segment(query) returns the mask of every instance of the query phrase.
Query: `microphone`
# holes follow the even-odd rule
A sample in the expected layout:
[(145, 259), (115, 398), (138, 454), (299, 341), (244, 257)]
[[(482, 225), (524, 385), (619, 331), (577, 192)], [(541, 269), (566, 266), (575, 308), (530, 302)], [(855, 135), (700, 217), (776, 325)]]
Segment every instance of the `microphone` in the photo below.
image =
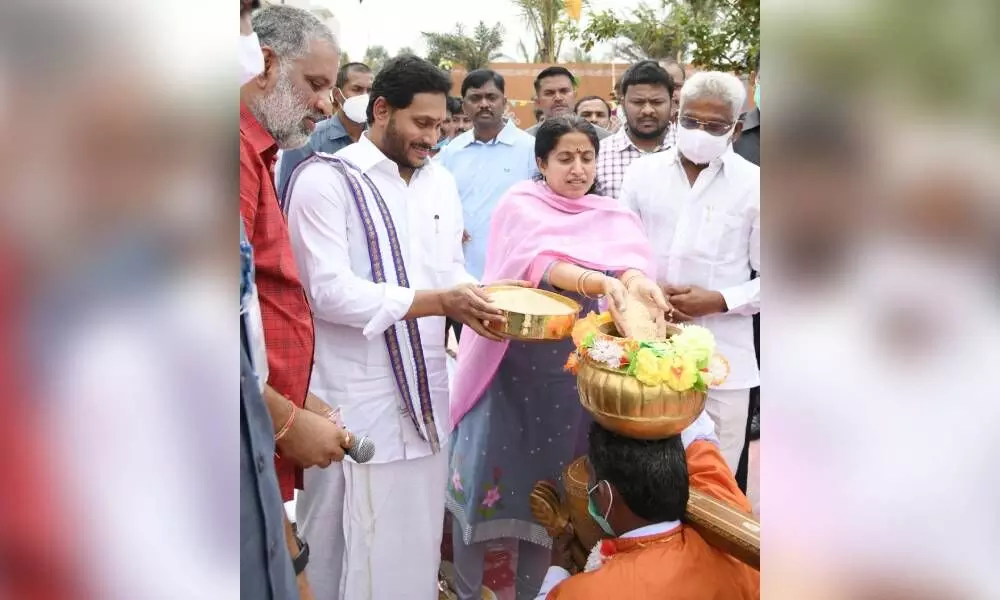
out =
[(375, 443), (366, 435), (361, 436), (360, 438), (355, 440), (352, 434), (348, 433), (348, 439), (349, 447), (346, 452), (356, 463), (365, 463), (371, 460), (375, 454)]
[(365, 463), (371, 460), (375, 454), (375, 444), (367, 435), (363, 435), (359, 438), (355, 438), (353, 434), (344, 425), (340, 417), (342, 408), (338, 407), (328, 416), (330, 420), (346, 431), (347, 435), (346, 443), (347, 442), (346, 452), (356, 463)]

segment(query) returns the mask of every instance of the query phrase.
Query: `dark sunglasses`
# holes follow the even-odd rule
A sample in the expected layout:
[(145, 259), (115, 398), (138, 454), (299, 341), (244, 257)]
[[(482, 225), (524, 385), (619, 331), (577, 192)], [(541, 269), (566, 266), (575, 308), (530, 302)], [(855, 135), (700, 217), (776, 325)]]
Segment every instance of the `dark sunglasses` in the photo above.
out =
[(687, 116), (678, 116), (678, 123), (683, 127), (690, 130), (699, 128), (703, 129), (710, 134), (714, 136), (720, 136), (725, 134), (733, 127), (733, 123), (728, 123), (713, 121), (703, 121)]

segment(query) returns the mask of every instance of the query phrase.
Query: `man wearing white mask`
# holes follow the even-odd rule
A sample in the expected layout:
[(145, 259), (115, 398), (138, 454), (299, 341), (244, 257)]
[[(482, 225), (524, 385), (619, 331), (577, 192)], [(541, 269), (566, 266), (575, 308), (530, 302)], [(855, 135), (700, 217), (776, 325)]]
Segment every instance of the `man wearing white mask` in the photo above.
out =
[(707, 409), (716, 424), (721, 450), (732, 471), (736, 471), (745, 438), (750, 389), (760, 384), (754, 349), (752, 315), (760, 311), (760, 281), (750, 273), (760, 271), (760, 169), (734, 152), (731, 144), (743, 127), (738, 119), (746, 98), (745, 86), (734, 75), (718, 72), (703, 72), (693, 75), (681, 89), (677, 133), (677, 148), (636, 159), (625, 173), (620, 200), (638, 214), (656, 250), (659, 278), (674, 309), (670, 317), (677, 322), (693, 322), (709, 328), (715, 335), (719, 350), (729, 361), (730, 374), (722, 389), (710, 389)]
[(288, 184), (295, 168), (316, 152), (333, 154), (358, 140), (365, 128), (369, 95), (373, 81), (373, 73), (367, 65), (355, 62), (343, 65), (338, 72), (335, 88), (332, 93), (333, 100), (340, 110), (331, 118), (319, 123), (311, 135), (308, 144), (300, 148), (283, 151), (277, 167), (277, 190), (283, 211), (287, 211)]

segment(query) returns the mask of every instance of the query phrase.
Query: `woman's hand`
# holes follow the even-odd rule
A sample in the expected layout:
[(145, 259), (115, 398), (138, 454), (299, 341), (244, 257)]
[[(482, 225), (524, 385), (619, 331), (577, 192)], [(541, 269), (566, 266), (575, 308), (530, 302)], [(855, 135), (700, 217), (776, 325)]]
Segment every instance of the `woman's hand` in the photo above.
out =
[(664, 339), (667, 335), (668, 323), (675, 311), (659, 285), (651, 279), (640, 273), (636, 274), (634, 272), (623, 276), (629, 296), (639, 302), (633, 304), (639, 304), (647, 310), (655, 326), (655, 339)]
[(638, 275), (629, 280), (628, 288), (628, 292), (637, 298), (646, 306), (652, 308), (654, 307), (669, 318), (674, 311), (659, 285), (654, 281), (643, 275)]
[(627, 306), (627, 297), (628, 293), (623, 283), (619, 280), (615, 278), (605, 276), (603, 293), (608, 299), (608, 306), (619, 333), (624, 337), (629, 337), (628, 325), (625, 320), (624, 316)]

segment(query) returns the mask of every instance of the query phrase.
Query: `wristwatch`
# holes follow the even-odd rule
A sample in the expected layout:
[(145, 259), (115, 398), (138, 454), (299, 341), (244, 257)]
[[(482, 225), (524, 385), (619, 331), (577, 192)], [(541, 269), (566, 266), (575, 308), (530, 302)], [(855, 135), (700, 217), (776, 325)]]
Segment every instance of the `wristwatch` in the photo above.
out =
[(296, 576), (302, 573), (305, 569), (309, 561), (309, 548), (308, 544), (296, 535), (295, 539), (299, 549), (298, 555), (293, 558), (293, 562), (294, 572)]

